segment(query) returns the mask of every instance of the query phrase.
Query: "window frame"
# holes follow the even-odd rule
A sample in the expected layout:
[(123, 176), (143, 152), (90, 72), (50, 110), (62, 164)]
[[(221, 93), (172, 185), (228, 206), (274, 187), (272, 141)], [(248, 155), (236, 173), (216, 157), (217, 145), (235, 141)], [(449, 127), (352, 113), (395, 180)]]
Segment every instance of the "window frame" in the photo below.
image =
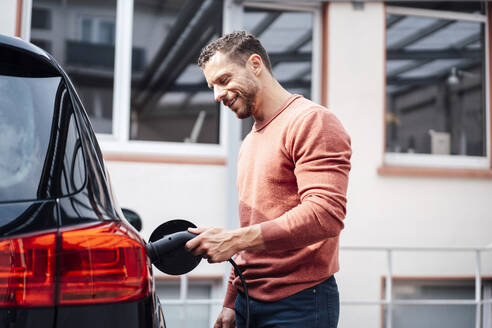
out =
[[(435, 175), (454, 176), (469, 176), (492, 177), (491, 119), (492, 113), (490, 106), (490, 100), (491, 88), (490, 77), (491, 73), (490, 69), (491, 51), (490, 47), (491, 11), (491, 6), (487, 6), (485, 15), (474, 14), (428, 9), (423, 9), (404, 7), (395, 7), (385, 4), (384, 15), (384, 61), (383, 65), (384, 69), (384, 94), (383, 129), (382, 166), (378, 168), (379, 175), (424, 175), (431, 176)], [(485, 40), (484, 44), (485, 50), (485, 85), (484, 89), (485, 97), (485, 144), (486, 156), (481, 156), (443, 155), (421, 154), (393, 153), (386, 152), (386, 138), (387, 128), (385, 118), (388, 111), (386, 100), (387, 93), (386, 72), (386, 66), (387, 62), (386, 57), (386, 14), (406, 15), (416, 17), (426, 17), (464, 21), (479, 22), (485, 24)]]
[[(214, 275), (186, 274), (179, 276), (166, 276), (159, 274), (155, 274), (155, 286), (157, 291), (158, 286), (177, 286), (179, 289), (179, 298), (159, 299), (162, 306), (165, 307), (172, 305), (181, 305), (184, 312), (187, 304), (192, 305), (196, 300), (196, 304), (201, 304), (209, 307), (209, 327), (215, 322), (216, 316), (222, 308), (224, 287), (227, 283), (223, 276), (219, 275)], [(206, 286), (210, 287), (210, 292), (209, 297), (205, 299), (195, 298), (190, 298), (188, 291), (190, 286)], [(184, 326), (186, 318), (182, 317), (180, 321), (181, 325)], [(226, 274), (227, 278), (230, 275)]]
[[(470, 276), (392, 276), (391, 280), (393, 285), (395, 282), (412, 283), (416, 284), (421, 283), (431, 284), (436, 281), (436, 285), (445, 284), (449, 282), (449, 285), (469, 284), (474, 286), (476, 294), (477, 293), (476, 284), (476, 277)], [(483, 291), (482, 299), (486, 299), (485, 293), (487, 289), (490, 293), (492, 286), (492, 276), (481, 276), (481, 294)], [(381, 276), (380, 290), (381, 300), (383, 300), (386, 294), (387, 276)], [(385, 321), (385, 307), (388, 305), (381, 305), (380, 320), (382, 328), (386, 328)], [(392, 295), (392, 301), (421, 301), (424, 299), (412, 298), (408, 299), (398, 298)], [(430, 298), (423, 300), (430, 301), (451, 301), (456, 299), (444, 299)], [(484, 311), (482, 308), (481, 314), (481, 318), (484, 319)], [(466, 299), (465, 300), (475, 301), (475, 295), (474, 298)], [(417, 304), (418, 307), (427, 306), (424, 304)], [(460, 306), (469, 306), (461, 304)], [(392, 287), (393, 294), (395, 291)]]
[(243, 8), (269, 9), (283, 11), (294, 11), (311, 12), (313, 15), (312, 48), (312, 55), (311, 59), (312, 63), (311, 72), (312, 79), (311, 80), (311, 100), (317, 103), (321, 103), (322, 99), (321, 94), (321, 78), (323, 73), (321, 69), (322, 67), (322, 8), (320, 4), (313, 3), (311, 4), (299, 4), (287, 3), (289, 4), (281, 3), (266, 3), (259, 1), (248, 1), (244, 3)]
[[(228, 109), (221, 105), (220, 111), (219, 128), (219, 144), (205, 144), (178, 142), (131, 140), (129, 135), (130, 125), (131, 66), (134, 8), (134, 0), (116, 0), (115, 57), (113, 93), (112, 124), (112, 133), (96, 133), (97, 137), (106, 159), (113, 160), (148, 162), (160, 162), (217, 165), (225, 165), (229, 157), (228, 139), (231, 133), (240, 135), (241, 125), (231, 121), (237, 119), (231, 116)], [(243, 13), (245, 6), (252, 6), (282, 10), (313, 11), (313, 16), (312, 99), (318, 103), (321, 99), (321, 66), (321, 53), (322, 45), (321, 34), (322, 30), (321, 5), (317, 3), (306, 4), (265, 3), (253, 1), (235, 5), (231, 7), (228, 0), (224, 0), (224, 21), (231, 20), (232, 16), (236, 22), (241, 21)], [(26, 0), (23, 7), (22, 36), (25, 40), (30, 40), (32, 5), (32, 0)], [(228, 32), (225, 26), (223, 33)]]

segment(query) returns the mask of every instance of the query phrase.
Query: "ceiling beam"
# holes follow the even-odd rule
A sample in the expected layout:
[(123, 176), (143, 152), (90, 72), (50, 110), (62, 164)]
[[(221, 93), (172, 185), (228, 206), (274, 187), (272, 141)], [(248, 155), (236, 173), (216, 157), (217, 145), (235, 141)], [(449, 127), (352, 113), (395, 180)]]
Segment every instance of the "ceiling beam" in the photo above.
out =
[(407, 18), (407, 16), (403, 16), (391, 15), (390, 16), (386, 21), (386, 30), (390, 29), (393, 26), (402, 20), (406, 18)]
[(272, 12), (270, 12), (259, 24), (252, 29), (251, 34), (255, 35), (257, 38), (265, 32), (276, 20), (278, 18), (281, 16), (282, 12), (276, 11)]
[(189, 23), (200, 7), (202, 3), (201, 1), (192, 0), (188, 0), (180, 11), (176, 19), (174, 24), (164, 40), (150, 63), (146, 68), (140, 81), (137, 87), (140, 89), (145, 89), (153, 78), (166, 57)]
[[(410, 63), (398, 69), (393, 71), (387, 75), (387, 78), (392, 78), (404, 73), (408, 72), (430, 63), (434, 60), (429, 59), (420, 61)], [(454, 48), (459, 49), (463, 48), (480, 40), (481, 38), (480, 32), (470, 36), (451, 45), (450, 48)]]
[(149, 84), (147, 88), (138, 93), (138, 97), (134, 98), (134, 106), (137, 111), (141, 111), (148, 107), (152, 107), (175, 81), (184, 70), (188, 64), (198, 55), (202, 47), (208, 42), (215, 32), (220, 16), (216, 14), (221, 10), (221, 1), (208, 0), (204, 4), (173, 46), (171, 51), (162, 65), (160, 70), (156, 73), (153, 79)]
[(397, 50), (387, 49), (387, 60), (425, 60), (432, 59), (430, 60), (443, 59), (480, 59), (482, 54), (481, 50), (469, 49), (461, 49), (423, 50)]
[(421, 29), (390, 46), (389, 49), (393, 50), (394, 49), (401, 49), (411, 45), (440, 30), (456, 22), (452, 20), (439, 20), (427, 27)]

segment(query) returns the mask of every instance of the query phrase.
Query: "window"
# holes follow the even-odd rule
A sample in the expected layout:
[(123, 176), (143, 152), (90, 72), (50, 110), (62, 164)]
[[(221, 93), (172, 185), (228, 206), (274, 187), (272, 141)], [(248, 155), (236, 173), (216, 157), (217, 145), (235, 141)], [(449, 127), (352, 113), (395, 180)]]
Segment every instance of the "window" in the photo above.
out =
[(213, 94), (208, 88), (200, 68), (196, 65), (198, 56), (202, 48), (210, 41), (220, 36), (222, 32), (222, 1), (184, 1), (144, 1), (136, 0), (134, 4), (133, 47), (140, 51), (139, 65), (134, 65), (132, 69), (130, 139), (137, 140), (162, 141), (219, 144), (219, 104), (214, 101)]
[[(156, 282), (156, 292), (161, 302), (167, 326), (172, 327), (203, 328), (210, 327), (215, 321), (216, 317), (211, 316), (212, 312), (211, 305), (207, 304), (192, 304), (180, 305), (164, 304), (168, 301), (175, 301), (180, 300), (180, 287), (179, 282), (172, 280), (158, 280)], [(202, 279), (188, 281), (187, 295), (186, 300), (210, 300), (217, 291), (214, 291), (221, 289), (220, 284), (220, 279), (214, 282), (210, 280)], [(183, 321), (184, 325), (180, 325)]]
[[(313, 83), (313, 39), (314, 15), (312, 11), (290, 11), (279, 9), (267, 9), (261, 8), (249, 7), (245, 9), (244, 17), (245, 29), (258, 37), (268, 52), (271, 62), (274, 77), (280, 82), (280, 84), (290, 92), (300, 94), (307, 98), (313, 99), (312, 85)], [(250, 131), (254, 121), (252, 117), (242, 122), (242, 132), (243, 138)]]
[[(421, 328), (442, 327), (454, 328), (463, 327), (475, 327), (475, 321), (476, 307), (474, 304), (468, 305), (452, 305), (431, 305), (427, 304), (413, 305), (393, 305), (392, 328), (398, 328), (417, 327)], [(403, 301), (420, 300), (464, 300), (473, 301), (475, 298), (475, 287), (473, 279), (423, 279), (417, 280), (397, 278), (393, 280), (392, 297), (394, 301), (403, 300)], [(482, 309), (482, 327), (490, 327), (491, 309), (490, 304), (485, 304)], [(482, 279), (482, 298), (491, 296), (492, 286), (492, 281), (489, 279)]]
[(47, 30), (51, 29), (51, 13), (49, 9), (45, 8), (33, 8), (31, 25), (33, 29), (38, 29)]
[(115, 41), (115, 23), (114, 18), (112, 19), (97, 17), (82, 17), (81, 20), (81, 35), (80, 39), (85, 42), (96, 43), (110, 45), (114, 45)]
[[(227, 31), (244, 28), (238, 22), (246, 22), (244, 27), (259, 35), (273, 57), (274, 75), (292, 92), (299, 93), (319, 102), (319, 91), (320, 21), (319, 4), (267, 4), (263, 1), (227, 6), (224, 14), (224, 1), (134, 0), (112, 0), (104, 2), (33, 0), (32, 15), (38, 7), (49, 12), (51, 30), (42, 30), (37, 23), (31, 25), (31, 40), (52, 54), (65, 69), (74, 83), (105, 152), (115, 159), (124, 154), (132, 157), (162, 155), (163, 160), (187, 158), (197, 162), (223, 163), (228, 140), (238, 133), (239, 123), (225, 108), (216, 102), (197, 63), (198, 55), (204, 46), (223, 34), (223, 20), (228, 24)], [(246, 132), (252, 126), (252, 120), (243, 125)]]
[(96, 132), (112, 134), (113, 98), (115, 38), (116, 0), (93, 2), (89, 2), (82, 0), (61, 1), (39, 0), (33, 0), (33, 6), (31, 28), (31, 39), (55, 57), (65, 69), (75, 85)]
[(427, 2), (425, 3), (402, 3), (402, 7), (398, 7), (399, 3), (388, 3), (386, 18), (386, 108), (385, 124), (386, 128), (385, 164), (394, 165), (488, 168), (487, 111), (486, 45), (484, 4), (479, 2), (464, 3), (460, 2)]
[(73, 193), (81, 189), (85, 181), (85, 166), (81, 148), (79, 133), (74, 117), (70, 98), (61, 77), (57, 76), (49, 76), (29, 77), (0, 75), (0, 148), (2, 155), (0, 162), (0, 201), (50, 199)]

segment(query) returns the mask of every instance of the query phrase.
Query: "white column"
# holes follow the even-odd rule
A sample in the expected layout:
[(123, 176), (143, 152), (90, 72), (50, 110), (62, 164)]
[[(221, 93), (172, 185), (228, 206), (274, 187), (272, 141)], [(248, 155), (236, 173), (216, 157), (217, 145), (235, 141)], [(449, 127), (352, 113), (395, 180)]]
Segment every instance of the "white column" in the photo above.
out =
[[(227, 174), (226, 181), (226, 198), (225, 202), (226, 206), (226, 228), (232, 229), (237, 227), (239, 222), (238, 213), (238, 201), (236, 184), (237, 172), (237, 160), (241, 139), (241, 121), (227, 108), (221, 103), (221, 144), (224, 145), (226, 153), (226, 170)], [(235, 30), (239, 30), (243, 28), (242, 17), (243, 19), (243, 6), (236, 1), (230, 0), (225, 0), (223, 10), (223, 34), (229, 33)], [(227, 286), (228, 279), (231, 266), (226, 264), (226, 271), (224, 277), (224, 282), (223, 286)]]
[(3, 0), (1, 5), (0, 16), (0, 33), (5, 35), (14, 36), (16, 28), (17, 6), (18, 0)]
[(113, 103), (113, 134), (119, 142), (123, 142), (129, 139), (130, 109), (131, 79), (132, 43), (133, 19), (133, 0), (120, 0), (117, 2), (116, 23), (115, 57), (114, 76)]

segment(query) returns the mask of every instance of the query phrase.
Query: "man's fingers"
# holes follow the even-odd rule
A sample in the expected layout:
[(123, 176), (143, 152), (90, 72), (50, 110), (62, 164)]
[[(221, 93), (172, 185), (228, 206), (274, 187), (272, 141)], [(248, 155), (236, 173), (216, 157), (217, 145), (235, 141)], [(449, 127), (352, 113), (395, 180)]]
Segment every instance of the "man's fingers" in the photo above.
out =
[[(189, 251), (193, 253), (194, 253), (194, 255), (201, 255), (199, 254), (195, 254), (195, 249), (200, 244), (200, 240), (199, 236), (196, 237), (190, 240), (185, 244), (185, 248)], [(188, 228), (187, 231), (195, 234), (199, 235), (208, 229), (209, 228), (205, 228), (202, 227), (198, 228)]]
[(208, 229), (208, 228), (203, 227), (193, 228), (189, 227), (191, 228), (188, 228), (188, 231), (192, 233), (199, 234), (200, 234)]
[(196, 249), (200, 244), (199, 236), (196, 237), (188, 241), (185, 245), (186, 250), (187, 250), (195, 254), (196, 255), (200, 255), (195, 253)]

